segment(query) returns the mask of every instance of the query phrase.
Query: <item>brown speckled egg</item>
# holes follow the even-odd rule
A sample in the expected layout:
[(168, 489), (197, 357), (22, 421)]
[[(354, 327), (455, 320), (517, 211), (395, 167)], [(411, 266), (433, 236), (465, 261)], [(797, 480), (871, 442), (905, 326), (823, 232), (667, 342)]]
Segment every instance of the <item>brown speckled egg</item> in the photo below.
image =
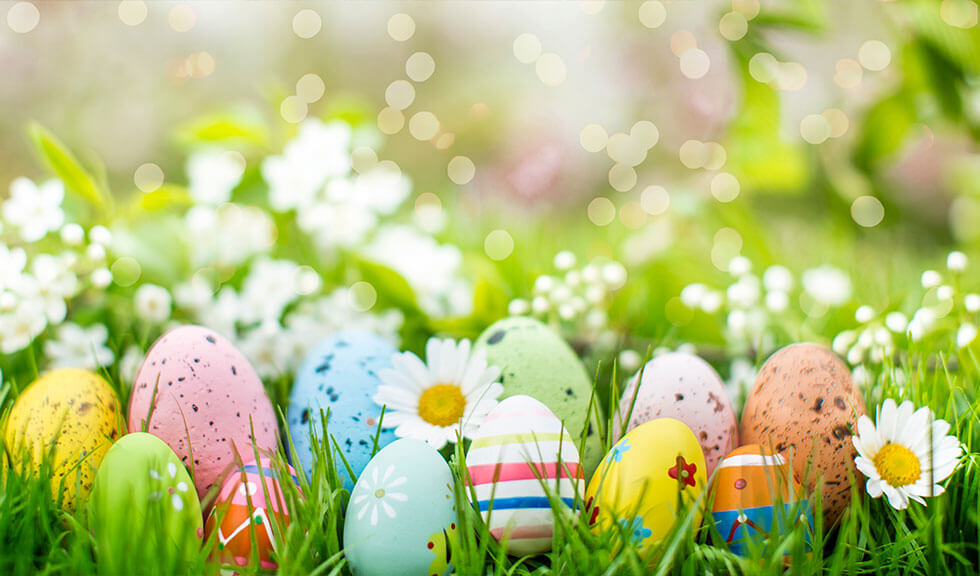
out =
[(90, 492), (98, 468), (113, 442), (119, 437), (121, 418), (120, 405), (115, 393), (106, 381), (94, 373), (78, 369), (62, 369), (47, 373), (29, 386), (18, 398), (7, 419), (5, 430), (6, 447), (14, 470), (32, 470), (36, 474), (50, 454), (52, 492), (57, 497), (60, 483), (65, 485), (60, 504), (71, 513), (77, 502), (84, 501)]
[(716, 465), (739, 444), (736, 415), (722, 381), (712, 366), (699, 357), (691, 354), (676, 352), (661, 355), (652, 359), (628, 383), (619, 404), (619, 417), (614, 420), (614, 436), (618, 439), (620, 435), (620, 420), (630, 416), (626, 432), (648, 421), (665, 417), (679, 420), (688, 426), (697, 437), (706, 461), (706, 474), (710, 477)]
[(258, 376), (246, 358), (227, 340), (210, 329), (197, 326), (180, 326), (161, 336), (148, 352), (134, 383), (129, 409), (128, 427), (130, 432), (146, 431), (164, 440), (192, 471), (195, 485), (202, 501), (210, 488), (221, 480), (221, 475), (236, 464), (235, 451), (245, 461), (254, 459), (253, 444), (261, 450), (274, 451), (278, 444), (278, 430), (275, 412)]
[(851, 491), (851, 477), (856, 482), (861, 481), (853, 465), (855, 451), (850, 436), (856, 432), (858, 418), (866, 413), (862, 397), (853, 382), (846, 365), (828, 349), (814, 344), (794, 344), (777, 351), (764, 363), (744, 408), (740, 430), (741, 441), (745, 444), (759, 444), (790, 455), (796, 474), (812, 492), (817, 485), (818, 474), (822, 481), (822, 497), (824, 516), (830, 524), (838, 519), (849, 503)]

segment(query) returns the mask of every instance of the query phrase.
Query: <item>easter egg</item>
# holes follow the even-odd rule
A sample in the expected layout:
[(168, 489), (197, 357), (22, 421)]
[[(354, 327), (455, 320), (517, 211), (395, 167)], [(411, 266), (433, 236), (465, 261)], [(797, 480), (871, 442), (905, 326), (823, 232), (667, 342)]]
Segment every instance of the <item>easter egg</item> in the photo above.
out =
[(173, 561), (188, 561), (199, 552), (202, 534), (202, 515), (200, 503), (188, 471), (173, 451), (160, 439), (150, 434), (137, 432), (125, 435), (109, 449), (97, 474), (88, 507), (89, 526), (95, 537), (101, 566), (109, 573), (123, 572), (125, 567), (115, 565), (127, 555), (142, 558), (165, 555)]
[(283, 529), (289, 524), (289, 514), (281, 482), (286, 481), (291, 482), (298, 488), (299, 484), (294, 470), (288, 466), (288, 478), (283, 479), (277, 466), (269, 458), (261, 457), (258, 464), (253, 460), (248, 462), (227, 477), (221, 487), (217, 500), (208, 517), (206, 528), (208, 535), (216, 533), (216, 540), (213, 556), (220, 563), (241, 566), (249, 565), (253, 549), (253, 531), (259, 558), (259, 567), (273, 570), (278, 566), (273, 560), (273, 553), (277, 552), (274, 530)]
[(574, 506), (576, 494), (581, 490), (582, 476), (578, 453), (573, 440), (558, 418), (542, 403), (524, 394), (506, 398), (489, 413), (475, 435), (466, 457), (468, 476), (475, 489), (478, 507), (494, 538), (505, 543), (506, 550), (512, 555), (525, 555), (546, 552), (551, 550), (554, 518), (548, 494), (558, 497), (570, 508)]
[(129, 408), (129, 432), (146, 431), (163, 439), (192, 471), (198, 495), (202, 499), (223, 473), (237, 461), (253, 459), (253, 444), (263, 451), (274, 451), (278, 443), (278, 430), (275, 413), (258, 377), (246, 358), (227, 340), (212, 330), (197, 326), (181, 326), (166, 333), (157, 340), (148, 352), (134, 382)]
[(712, 515), (719, 534), (733, 553), (744, 555), (747, 550), (746, 540), (764, 541), (772, 535), (772, 530), (778, 526), (780, 533), (787, 534), (798, 520), (812, 526), (812, 515), (800, 485), (795, 479), (790, 465), (781, 454), (772, 453), (758, 444), (740, 447), (727, 456), (719, 465), (712, 487), (713, 496)]
[[(366, 332), (346, 331), (337, 334), (318, 345), (306, 358), (297, 373), (287, 413), (290, 433), (302, 468), (307, 471), (312, 470), (313, 454), (310, 438), (311, 425), (318, 442), (325, 442), (321, 411), (326, 415), (329, 409), (328, 432), (335, 440), (355, 476), (360, 474), (371, 458), (381, 410), (372, 398), (381, 384), (377, 371), (391, 366), (391, 357), (398, 352), (392, 345), (375, 335)], [(354, 483), (340, 457), (335, 452), (336, 468), (346, 489), (350, 490)], [(384, 447), (396, 439), (392, 428), (384, 428), (378, 438), (378, 448)]]
[(721, 378), (709, 364), (695, 355), (683, 353), (668, 353), (651, 359), (629, 382), (619, 403), (619, 417), (614, 420), (615, 437), (619, 436), (620, 422), (628, 418), (627, 431), (647, 421), (665, 417), (677, 419), (687, 425), (697, 437), (706, 461), (706, 474), (710, 477), (717, 463), (738, 444), (738, 429), (736, 415)]
[[(682, 510), (677, 507), (680, 500), (686, 506), (693, 506), (706, 488), (705, 461), (696, 436), (686, 425), (676, 419), (662, 418), (641, 424), (626, 434), (605, 456), (589, 483), (586, 495), (586, 510), (594, 530), (611, 530), (615, 524), (625, 529), (639, 549), (659, 541), (668, 534)], [(694, 519), (694, 529), (700, 524), (701, 516), (698, 510)]]
[(406, 438), (391, 443), (376, 454), (358, 479), (351, 494), (344, 525), (344, 551), (353, 576), (384, 576), (395, 574), (406, 576), (439, 576), (450, 573), (457, 518), (455, 507), (453, 476), (447, 463), (437, 451), (422, 441)]
[(846, 508), (850, 501), (852, 477), (857, 482), (854, 460), (856, 452), (850, 437), (857, 429), (857, 419), (866, 412), (860, 391), (856, 388), (844, 363), (826, 348), (812, 344), (794, 344), (775, 352), (764, 364), (746, 401), (740, 428), (740, 440), (746, 444), (758, 444), (784, 454), (791, 460), (795, 472), (810, 494), (820, 485), (824, 516), (832, 524)]
[(502, 398), (517, 395), (526, 395), (541, 401), (563, 422), (574, 439), (578, 441), (584, 428), (589, 426), (584, 458), (586, 475), (593, 470), (601, 457), (597, 435), (590, 426), (589, 407), (592, 391), (592, 382), (578, 356), (560, 336), (539, 321), (525, 317), (513, 317), (498, 321), (486, 329), (476, 342), (475, 347), (486, 351), (488, 365), (497, 365), (501, 370)]
[(17, 399), (7, 418), (5, 426), (5, 447), (12, 469), (37, 474), (42, 471), (49, 472), (53, 496), (67, 512), (71, 512), (89, 495), (99, 466), (114, 440), (120, 436), (121, 407), (114, 391), (104, 379), (88, 371), (77, 369), (62, 369), (46, 373), (24, 390)]

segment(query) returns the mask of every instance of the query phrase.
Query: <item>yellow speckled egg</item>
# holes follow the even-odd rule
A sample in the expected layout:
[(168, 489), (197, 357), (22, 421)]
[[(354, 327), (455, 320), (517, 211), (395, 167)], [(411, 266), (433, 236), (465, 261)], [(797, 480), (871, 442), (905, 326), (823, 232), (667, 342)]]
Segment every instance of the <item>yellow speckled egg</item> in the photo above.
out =
[[(669, 418), (660, 418), (643, 423), (630, 431), (607, 453), (590, 481), (586, 494), (586, 507), (590, 523), (596, 531), (611, 530), (617, 524), (624, 528), (639, 549), (657, 542), (666, 536), (679, 516), (678, 500), (693, 506), (706, 488), (705, 460), (697, 437), (683, 422)], [(700, 510), (695, 517), (694, 527), (700, 526), (701, 516)]]
[(4, 426), (4, 437), (13, 470), (28, 470), (38, 473), (49, 453), (52, 490), (57, 500), (60, 484), (64, 483), (61, 504), (67, 512), (74, 512), (76, 504), (85, 500), (91, 490), (97, 469), (111, 445), (119, 436), (121, 419), (120, 404), (114, 392), (107, 382), (96, 374), (81, 369), (63, 369), (47, 373), (32, 383), (17, 399)]

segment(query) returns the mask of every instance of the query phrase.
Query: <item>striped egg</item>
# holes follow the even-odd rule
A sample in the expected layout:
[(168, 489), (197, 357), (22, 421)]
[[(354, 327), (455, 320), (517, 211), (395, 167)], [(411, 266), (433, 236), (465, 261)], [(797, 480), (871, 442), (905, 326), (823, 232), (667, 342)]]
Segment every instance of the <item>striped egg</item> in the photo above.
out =
[(770, 452), (757, 443), (736, 449), (719, 464), (713, 483), (713, 495), (712, 514), (718, 533), (734, 553), (744, 555), (748, 552), (747, 544), (750, 540), (762, 543), (773, 536), (774, 526), (779, 528), (779, 534), (789, 533), (796, 522), (805, 522), (812, 527), (812, 513), (799, 482), (795, 479), (790, 465), (782, 454)]
[(578, 451), (572, 437), (559, 419), (542, 403), (526, 395), (516, 395), (505, 399), (489, 413), (474, 437), (466, 457), (467, 471), (477, 497), (477, 505), (494, 538), (503, 543), (508, 553), (519, 556), (546, 552), (551, 550), (554, 519), (548, 494), (559, 498), (570, 508), (574, 506), (576, 495), (580, 493), (583, 478)]

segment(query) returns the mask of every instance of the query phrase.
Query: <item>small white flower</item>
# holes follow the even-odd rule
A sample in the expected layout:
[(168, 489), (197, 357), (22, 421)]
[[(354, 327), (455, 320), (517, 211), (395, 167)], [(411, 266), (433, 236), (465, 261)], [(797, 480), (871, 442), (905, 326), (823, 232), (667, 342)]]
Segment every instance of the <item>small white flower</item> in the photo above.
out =
[(681, 290), (680, 297), (682, 303), (687, 307), (691, 309), (695, 309), (700, 307), (702, 302), (708, 291), (707, 287), (703, 284), (699, 283), (693, 283), (686, 286)]
[(936, 319), (935, 312), (929, 308), (920, 308), (913, 316), (908, 325), (908, 333), (912, 341), (920, 341), (932, 328)]
[(839, 306), (847, 302), (851, 295), (852, 285), (849, 277), (842, 270), (829, 266), (820, 266), (822, 267), (807, 270), (803, 273), (802, 280), (804, 291), (817, 302), (829, 306)]
[(518, 316), (527, 314), (530, 310), (530, 305), (528, 301), (523, 299), (513, 299), (508, 305), (508, 314), (512, 316)]
[(942, 282), (942, 278), (938, 272), (931, 270), (923, 271), (920, 282), (923, 288), (928, 289), (936, 287)]
[(188, 231), (188, 244), (194, 248), (191, 252), (193, 265), (203, 267), (215, 264), (222, 266), (234, 266), (244, 262), (253, 256), (267, 252), (274, 245), (275, 235), (275, 227), (269, 215), (263, 210), (257, 207), (226, 203), (215, 208), (210, 206), (194, 206), (185, 214), (184, 221)]
[(296, 280), (299, 267), (295, 262), (288, 260), (274, 260), (266, 258), (260, 258), (254, 262), (251, 269), (242, 286), (239, 319), (245, 323), (269, 321), (278, 321), (286, 307), (299, 296)]
[(849, 349), (857, 341), (857, 333), (853, 330), (847, 330), (838, 334), (834, 339), (832, 343), (832, 348), (835, 353), (842, 356), (847, 354)]
[(43, 306), (39, 300), (32, 299), (18, 302), (9, 314), (0, 314), (0, 351), (4, 354), (11, 354), (27, 347), (46, 328), (47, 324)]
[(789, 302), (789, 297), (785, 292), (777, 291), (771, 291), (766, 294), (765, 300), (767, 309), (775, 313), (783, 312), (788, 308)]
[(129, 346), (120, 360), (119, 367), (119, 376), (122, 381), (128, 385), (132, 385), (136, 377), (143, 360), (144, 356), (143, 352), (136, 346)]
[(102, 366), (110, 365), (114, 359), (113, 351), (105, 346), (108, 336), (108, 328), (102, 324), (97, 324), (84, 328), (69, 321), (58, 328), (56, 339), (50, 339), (45, 342), (44, 350), (51, 364), (51, 368), (64, 368), (73, 367), (94, 370)]
[(97, 288), (103, 289), (107, 287), (111, 284), (113, 277), (111, 271), (106, 268), (98, 268), (91, 273), (90, 278), (93, 285)]
[(952, 287), (948, 285), (941, 285), (936, 288), (936, 295), (939, 300), (944, 301), (948, 301), (952, 299), (954, 294), (954, 291)]
[(775, 265), (766, 269), (763, 276), (763, 283), (766, 289), (770, 291), (776, 291), (789, 292), (793, 287), (793, 276), (789, 269), (783, 266)]
[(89, 230), (89, 239), (94, 243), (107, 248), (111, 245), (112, 239), (112, 234), (110, 230), (104, 226), (100, 225), (96, 225)]
[(236, 152), (217, 149), (206, 149), (190, 156), (187, 161), (186, 170), (188, 176), (190, 197), (197, 203), (202, 204), (217, 205), (229, 201), (233, 190), (240, 182), (245, 170), (245, 164), (243, 156)]
[(897, 407), (894, 400), (888, 398), (880, 408), (875, 423), (866, 415), (858, 420), (858, 435), (852, 436), (852, 441), (858, 453), (854, 464), (867, 478), (866, 490), (873, 499), (884, 494), (893, 508), (900, 510), (907, 508), (910, 499), (925, 505), (924, 497), (937, 496), (944, 492), (944, 487), (939, 484), (953, 473), (958, 465), (962, 450), (959, 440), (954, 436), (947, 436), (951, 426), (945, 421), (934, 417), (930, 409), (924, 407), (917, 410), (909, 400)]
[(32, 263), (32, 273), (37, 282), (37, 295), (43, 302), (48, 321), (53, 324), (58, 324), (65, 319), (67, 312), (66, 301), (76, 295), (79, 290), (79, 284), (77, 276), (72, 272), (70, 257), (58, 257), (47, 254), (39, 254)]
[(484, 350), (480, 350), (472, 354), (469, 340), (458, 342), (433, 338), (428, 341), (426, 349), (427, 365), (409, 351), (392, 356), (392, 368), (379, 371), (378, 375), (383, 383), (373, 398), (376, 403), (386, 407), (384, 423), (395, 428), (397, 437), (412, 437), (426, 442), (437, 449), (457, 441), (457, 434), (463, 437), (471, 437), (486, 416), (496, 405), (503, 388), (497, 381), (501, 370), (495, 366), (488, 366)]
[(576, 264), (576, 258), (574, 253), (566, 250), (557, 253), (554, 258), (553, 264), (556, 269), (564, 271), (572, 269)]
[(980, 312), (980, 294), (971, 293), (966, 295), (964, 299), (964, 305), (967, 311), (973, 313)]
[(276, 378), (291, 371), (301, 358), (293, 346), (294, 341), (283, 327), (276, 321), (269, 320), (262, 323), (257, 327), (248, 331), (238, 343), (241, 350), (251, 362), (259, 376), (267, 379)]
[(15, 248), (11, 249), (5, 244), (0, 244), (0, 292), (14, 285), (18, 280), (26, 265), (27, 259), (26, 252), (21, 248)]
[(135, 296), (135, 308), (137, 316), (144, 321), (154, 324), (159, 324), (164, 322), (170, 318), (171, 314), (172, 299), (171, 295), (167, 289), (153, 284), (143, 284), (137, 290)]
[(532, 311), (537, 315), (542, 315), (546, 313), (550, 310), (551, 305), (548, 299), (543, 296), (537, 296), (532, 299), (531, 304)]
[(391, 503), (400, 502), (405, 502), (409, 499), (407, 493), (396, 490), (406, 484), (407, 476), (403, 475), (394, 477), (395, 465), (389, 465), (385, 470), (383, 475), (379, 477), (379, 466), (374, 467), (370, 478), (362, 477), (355, 488), (355, 492), (351, 496), (351, 507), (357, 509), (357, 517), (359, 521), (368, 517), (372, 526), (376, 526), (379, 519), (379, 510), (390, 518), (394, 518), (398, 515)]
[(106, 249), (104, 245), (93, 243), (86, 248), (86, 257), (93, 262), (102, 263), (106, 258)]
[(957, 272), (961, 272), (965, 270), (968, 264), (968, 257), (962, 252), (958, 251), (954, 251), (949, 253), (947, 260), (947, 267), (950, 271)]
[(723, 303), (723, 298), (721, 293), (717, 291), (708, 291), (701, 300), (701, 304), (700, 306), (702, 311), (708, 314), (713, 314), (720, 310)]
[(749, 273), (752, 268), (752, 264), (750, 260), (743, 256), (737, 256), (730, 261), (728, 265), (728, 272), (735, 277), (739, 277)]
[(535, 294), (548, 294), (553, 290), (556, 284), (556, 280), (552, 276), (542, 275), (536, 278), (534, 283), (533, 290)]
[(36, 242), (51, 232), (60, 229), (64, 222), (64, 214), (61, 207), (64, 197), (64, 184), (59, 180), (49, 180), (39, 187), (29, 179), (21, 177), (13, 181), (10, 187), (10, 198), (4, 202), (2, 211), (4, 219), (18, 229), (21, 237), (26, 242)]
[(753, 306), (758, 302), (760, 295), (760, 287), (759, 278), (747, 274), (740, 277), (737, 282), (728, 287), (726, 295), (731, 305), (738, 308), (749, 308)]
[(75, 223), (68, 223), (61, 229), (60, 236), (62, 240), (66, 245), (73, 246), (78, 246), (83, 242), (85, 234), (84, 229), (79, 225)]
[(859, 323), (864, 324), (870, 322), (874, 318), (875, 314), (874, 310), (870, 306), (862, 305), (856, 310), (855, 315), (855, 320)]
[(627, 278), (627, 270), (623, 265), (617, 262), (609, 262), (603, 266), (601, 274), (603, 282), (612, 290), (617, 290), (626, 284)]
[(730, 376), (726, 383), (726, 388), (732, 398), (742, 398), (754, 383), (757, 376), (757, 370), (754, 362), (747, 358), (743, 357), (737, 357), (730, 363)]
[(961, 325), (957, 332), (956, 341), (959, 348), (965, 347), (972, 343), (977, 336), (978, 332), (977, 326), (971, 323), (966, 323)]
[(586, 327), (594, 332), (599, 331), (605, 328), (608, 322), (608, 317), (605, 311), (598, 309), (592, 309), (586, 314), (585, 323)]
[(618, 356), (618, 366), (620, 371), (625, 372), (634, 372), (639, 368), (642, 361), (642, 355), (637, 351), (629, 349), (625, 349), (620, 352)]
[(261, 169), (264, 178), (269, 185), (269, 201), (274, 210), (281, 212), (306, 209), (314, 200), (318, 192), (329, 177), (346, 175), (350, 169), (350, 157), (349, 148), (351, 136), (351, 127), (340, 121), (324, 124), (316, 119), (309, 119), (300, 126), (297, 138), (289, 143), (281, 156), (270, 156), (265, 159)]
[(905, 333), (908, 327), (908, 320), (904, 313), (896, 311), (888, 314), (885, 319), (885, 325), (888, 329), (897, 334)]
[(377, 224), (377, 216), (362, 205), (354, 204), (333, 204), (326, 202), (315, 202), (298, 214), (297, 221), (299, 228), (311, 236), (322, 251), (327, 251), (342, 247), (349, 247), (361, 244)]

